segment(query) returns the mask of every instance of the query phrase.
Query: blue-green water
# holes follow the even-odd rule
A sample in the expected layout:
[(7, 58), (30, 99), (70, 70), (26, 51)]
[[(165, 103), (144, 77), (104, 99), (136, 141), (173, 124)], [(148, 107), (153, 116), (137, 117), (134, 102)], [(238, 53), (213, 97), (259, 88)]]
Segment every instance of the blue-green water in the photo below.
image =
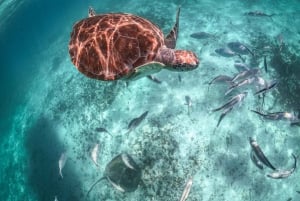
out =
[[(255, 167), (250, 158), (249, 136), (255, 137), (270, 160), (281, 169), (290, 169), (293, 163), (291, 153), (300, 155), (300, 142), (299, 127), (290, 125), (284, 121), (265, 121), (248, 110), (260, 108), (261, 102), (254, 94), (249, 86), (242, 89), (250, 92), (243, 104), (225, 117), (219, 127), (215, 129), (220, 114), (212, 113), (211, 110), (223, 104), (229, 98), (224, 96), (227, 87), (213, 84), (207, 92), (207, 83), (219, 74), (233, 75), (237, 72), (233, 65), (239, 57), (226, 58), (216, 54), (214, 50), (234, 41), (243, 42), (255, 52), (256, 57), (243, 56), (251, 67), (260, 66), (262, 77), (267, 80), (278, 79), (279, 83), (277, 89), (266, 95), (264, 110), (272, 112), (281, 111), (297, 111), (300, 107), (300, 2), (296, 0), (288, 1), (234, 1), (218, 2), (193, 0), (181, 1), (145, 1), (39, 1), (35, 0), (18, 2), (3, 0), (0, 4), (0, 71), (0, 157), (0, 200), (54, 200), (56, 195), (59, 201), (66, 200), (179, 200), (187, 179), (191, 176), (194, 180), (188, 200), (208, 200), (212, 201), (231, 200), (300, 200), (299, 169), (287, 178), (279, 181), (265, 177), (269, 170), (262, 171)], [(68, 45), (70, 33), (75, 22), (87, 16), (87, 8), (92, 5), (98, 13), (117, 12), (124, 12), (136, 14), (155, 22), (166, 34), (175, 20), (175, 11), (181, 3), (180, 32), (177, 47), (194, 51), (202, 61), (199, 68), (193, 71), (180, 74), (182, 81), (178, 79), (178, 72), (162, 71), (155, 75), (162, 80), (162, 84), (156, 84), (145, 78), (132, 82), (127, 86), (124, 81), (112, 82), (103, 82), (89, 79), (78, 72), (71, 62), (68, 53)], [(144, 184), (133, 193), (122, 193), (117, 191), (107, 181), (97, 185), (88, 198), (84, 196), (93, 182), (102, 176), (106, 165), (113, 157), (122, 152), (130, 153), (142, 168)], [(148, 110), (148, 116), (137, 129), (125, 136), (128, 122)], [(68, 159), (63, 170), (64, 178), (60, 178), (58, 170), (58, 161), (62, 152), (67, 152)], [(91, 148), (98, 143), (99, 147), (98, 168), (93, 164), (90, 154)], [(270, 17), (259, 17), (245, 16), (244, 13), (257, 10), (274, 15)], [(190, 34), (201, 31), (207, 32), (215, 36), (204, 39), (191, 38)], [(189, 116), (185, 102), (186, 94), (192, 98), (192, 106)], [(267, 55), (268, 73), (263, 70), (263, 55)], [(105, 127), (112, 135), (96, 132), (98, 127)]]

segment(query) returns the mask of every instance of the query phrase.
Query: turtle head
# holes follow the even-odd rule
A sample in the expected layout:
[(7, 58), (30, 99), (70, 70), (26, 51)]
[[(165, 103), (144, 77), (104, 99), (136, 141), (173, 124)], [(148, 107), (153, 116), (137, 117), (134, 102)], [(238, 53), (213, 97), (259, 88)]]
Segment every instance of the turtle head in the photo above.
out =
[(164, 64), (166, 69), (174, 71), (189, 71), (197, 68), (200, 62), (196, 55), (192, 51), (182, 50), (177, 50), (166, 48), (162, 48), (159, 52), (158, 56), (156, 57), (156, 61), (158, 61)]

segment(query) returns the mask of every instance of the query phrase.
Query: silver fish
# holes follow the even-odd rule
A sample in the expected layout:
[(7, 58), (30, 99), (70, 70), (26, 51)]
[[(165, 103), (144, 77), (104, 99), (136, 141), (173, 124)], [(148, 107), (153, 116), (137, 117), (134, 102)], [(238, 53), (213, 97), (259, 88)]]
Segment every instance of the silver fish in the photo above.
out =
[(248, 78), (239, 82), (235, 84), (234, 84), (230, 87), (228, 89), (225, 93), (225, 95), (227, 95), (233, 90), (245, 85), (253, 83), (253, 80), (254, 82), (255, 78), (251, 77), (249, 78)]
[(262, 162), (258, 160), (258, 159), (255, 155), (254, 151), (252, 150), (251, 149), (250, 156), (250, 157), (252, 161), (259, 169), (263, 170), (263, 166)]
[(220, 116), (216, 127), (218, 127), (223, 119), (233, 108), (234, 107), (230, 107), (225, 109), (224, 110), (221, 114)]
[(253, 112), (265, 118), (265, 119), (274, 120), (287, 120), (292, 122), (297, 121), (298, 117), (293, 113), (287, 112), (279, 112), (267, 113), (263, 113), (259, 111), (254, 110), (250, 110)]
[(262, 88), (266, 87), (267, 83), (263, 78), (259, 76), (255, 76), (255, 84), (256, 84), (258, 88), (262, 89)]
[(205, 39), (214, 37), (215, 36), (211, 34), (206, 32), (197, 32), (192, 34), (191, 33), (190, 37), (198, 39)]
[(186, 100), (185, 105), (187, 105), (188, 109), (188, 116), (190, 113), (190, 109), (192, 106), (192, 102), (190, 96), (185, 96), (185, 102)]
[(268, 177), (275, 179), (281, 179), (289, 177), (295, 170), (297, 165), (297, 158), (293, 153), (292, 155), (294, 159), (294, 163), (293, 167), (289, 170), (278, 170), (272, 173), (267, 174)]
[(264, 67), (266, 74), (268, 70), (267, 67), (267, 63), (266, 56), (264, 56)]
[(56, 195), (54, 201), (58, 201), (57, 197)]
[(244, 100), (245, 97), (247, 96), (248, 92), (244, 92), (242, 93), (237, 95), (231, 98), (228, 102), (221, 106), (217, 108), (212, 110), (213, 112), (218, 111), (223, 109), (227, 109), (230, 108)]
[(279, 51), (281, 52), (284, 45), (284, 41), (283, 34), (279, 34), (277, 37), (277, 40), (279, 44)]
[(110, 135), (112, 134), (108, 131), (106, 131), (108, 130), (102, 127), (98, 127), (94, 130), (97, 132), (103, 132), (108, 134)]
[(181, 197), (180, 200), (181, 201), (186, 201), (186, 199), (187, 199), (191, 189), (193, 181), (191, 177), (190, 177), (187, 182)]
[(178, 74), (178, 81), (181, 82), (182, 80), (182, 78), (180, 74)]
[(232, 57), (237, 55), (237, 54), (228, 48), (218, 48), (220, 49), (216, 49), (215, 52), (220, 55), (224, 57)]
[(158, 78), (153, 75), (147, 75), (147, 78), (156, 83), (161, 84), (162, 82), (162, 81), (158, 79)]
[(63, 152), (60, 157), (59, 161), (58, 162), (59, 170), (59, 174), (61, 177), (62, 178), (63, 178), (62, 169), (63, 169), (65, 165), (67, 160), (67, 156), (65, 152)]
[(249, 77), (252, 77), (258, 74), (259, 72), (259, 68), (253, 68), (248, 70), (242, 71), (240, 72), (233, 77), (232, 82), (239, 81), (237, 80), (245, 79)]
[(131, 161), (133, 161), (133, 160), (130, 156), (130, 155), (123, 153), (121, 156), (122, 160), (127, 167), (131, 169), (136, 170), (136, 166), (135, 168), (134, 165)]
[(251, 11), (244, 13), (244, 14), (248, 16), (263, 17), (271, 17), (276, 14), (265, 14), (264, 12), (260, 11)]
[(99, 148), (99, 144), (97, 143), (94, 147), (91, 152), (91, 157), (93, 161), (96, 166), (99, 166), (98, 162), (97, 164), (98, 152)]
[(299, 119), (297, 120), (296, 120), (290, 123), (291, 126), (299, 126), (300, 128), (300, 119)]
[(226, 45), (234, 52), (241, 55), (247, 55), (249, 53), (253, 55), (254, 55), (252, 51), (247, 47), (243, 44), (239, 42), (231, 42)]
[(121, 186), (114, 182), (108, 177), (107, 176), (107, 180), (112, 184), (114, 188), (118, 190), (118, 191), (125, 192), (125, 189), (121, 187)]
[(220, 83), (227, 83), (231, 84), (232, 77), (225, 75), (220, 75), (216, 77), (211, 80), (208, 84), (209, 85), (208, 88), (208, 92), (211, 84)]
[(148, 111), (145, 112), (140, 116), (136, 118), (132, 119), (128, 125), (128, 130), (127, 134), (129, 133), (134, 129), (140, 125), (141, 123), (146, 117), (148, 113)]
[(235, 64), (234, 62), (234, 66), (239, 72), (242, 71), (246, 71), (250, 70), (250, 68), (247, 64), (240, 62), (236, 62)]
[(258, 144), (253, 138), (249, 137), (249, 142), (251, 146), (252, 149), (259, 160), (265, 165), (273, 170), (276, 170), (276, 168), (272, 165), (263, 152)]
[(210, 85), (216, 83), (231, 82), (232, 78), (232, 77), (225, 75), (220, 75), (216, 77), (211, 80), (208, 84)]
[(254, 93), (254, 95), (259, 95), (257, 94), (265, 93), (271, 90), (277, 86), (278, 82), (275, 80), (271, 81), (268, 85), (267, 83), (267, 86)]

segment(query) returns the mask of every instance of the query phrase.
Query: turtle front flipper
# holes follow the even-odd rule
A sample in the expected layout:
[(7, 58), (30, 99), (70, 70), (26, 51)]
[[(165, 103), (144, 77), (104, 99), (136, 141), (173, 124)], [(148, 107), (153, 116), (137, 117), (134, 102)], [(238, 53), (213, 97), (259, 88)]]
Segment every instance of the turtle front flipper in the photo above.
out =
[(169, 33), (165, 38), (165, 45), (169, 48), (174, 49), (176, 47), (176, 43), (179, 29), (179, 22), (180, 6), (177, 11), (176, 18), (176, 22), (172, 29)]

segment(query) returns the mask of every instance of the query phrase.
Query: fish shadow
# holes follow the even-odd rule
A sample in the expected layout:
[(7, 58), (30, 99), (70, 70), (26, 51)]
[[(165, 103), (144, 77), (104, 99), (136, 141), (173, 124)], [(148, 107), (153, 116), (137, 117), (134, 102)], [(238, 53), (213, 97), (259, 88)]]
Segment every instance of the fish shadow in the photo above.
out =
[(37, 200), (43, 201), (53, 200), (56, 195), (59, 201), (70, 200), (74, 200), (72, 201), (82, 200), (83, 193), (80, 187), (81, 186), (81, 182), (78, 177), (72, 169), (69, 161), (68, 160), (64, 169), (63, 168), (64, 177), (62, 180), (59, 176), (58, 162), (60, 155), (64, 150), (63, 144), (59, 141), (57, 133), (54, 126), (55, 122), (50, 122), (46, 117), (41, 117), (29, 128), (26, 134), (25, 146), (28, 158), (27, 170), (26, 171), (28, 183), (31, 187), (37, 198)]

